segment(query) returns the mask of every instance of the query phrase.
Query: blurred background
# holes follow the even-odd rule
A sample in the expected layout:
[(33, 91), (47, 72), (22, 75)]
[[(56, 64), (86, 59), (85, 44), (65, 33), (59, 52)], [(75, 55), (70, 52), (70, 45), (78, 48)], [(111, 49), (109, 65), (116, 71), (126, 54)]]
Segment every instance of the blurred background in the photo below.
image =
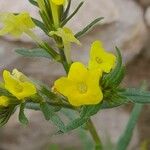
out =
[[(89, 57), (90, 44), (95, 40), (100, 40), (104, 42), (107, 50), (114, 51), (114, 47), (117, 46), (122, 50), (123, 59), (126, 66), (126, 76), (123, 83), (123, 86), (135, 87), (139, 87), (142, 81), (145, 80), (150, 86), (150, 9), (150, 0), (85, 0), (85, 4), (71, 22), (67, 26), (72, 28), (75, 33), (81, 29), (97, 17), (104, 17), (104, 20), (99, 24), (95, 26), (93, 30), (88, 33), (85, 37), (81, 38), (82, 46), (73, 45), (72, 56), (74, 60), (79, 60), (86, 64)], [(48, 150), (57, 149), (56, 143), (61, 149), (70, 150), (82, 149), (83, 145), (82, 142), (83, 136), (77, 132), (74, 131), (66, 135), (56, 136), (52, 136), (52, 134), (55, 130), (54, 126), (50, 123), (45, 121), (42, 114), (38, 112), (26, 111), (30, 121), (29, 126), (25, 127), (21, 126), (18, 122), (17, 113), (13, 115), (6, 126), (0, 129), (0, 150)], [(29, 38), (24, 36), (19, 39), (13, 39), (8, 36), (6, 37), (0, 38), (0, 71), (1, 75), (4, 68), (11, 69), (16, 68), (31, 77), (43, 81), (51, 86), (54, 80), (65, 74), (65, 73), (61, 65), (45, 59), (35, 59), (25, 58), (15, 54), (15, 49), (22, 47), (31, 48), (35, 47), (34, 43)], [(99, 113), (92, 118), (98, 131), (101, 136), (104, 143), (109, 142), (116, 142), (119, 136), (124, 129), (129, 117), (132, 105), (127, 105), (115, 109), (105, 110)], [(137, 125), (134, 131), (134, 135), (130, 145), (129, 150), (139, 150), (142, 144), (150, 140), (150, 105), (145, 105)], [(29, 11), (33, 17), (39, 18), (36, 8), (29, 4), (28, 0), (17, 0), (13, 1), (7, 0), (0, 0), (0, 12), (12, 12)], [(48, 40), (40, 30), (36, 28), (35, 33), (45, 40)], [(76, 7), (80, 0), (73, 0), (71, 11)]]

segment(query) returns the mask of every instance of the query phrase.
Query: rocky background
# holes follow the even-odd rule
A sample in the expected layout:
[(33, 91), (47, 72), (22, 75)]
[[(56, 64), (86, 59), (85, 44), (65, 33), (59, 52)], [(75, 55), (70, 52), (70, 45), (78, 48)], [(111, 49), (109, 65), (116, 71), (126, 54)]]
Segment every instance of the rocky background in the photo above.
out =
[[(123, 83), (124, 86), (128, 86), (135, 87), (139, 86), (142, 81), (146, 80), (149, 84), (150, 80), (150, 36), (150, 0), (86, 0), (84, 5), (75, 18), (68, 25), (76, 32), (81, 29), (94, 18), (102, 16), (106, 18), (84, 37), (81, 39), (82, 45), (81, 47), (73, 46), (73, 59), (83, 61), (81, 62), (87, 63), (88, 59), (88, 54), (91, 42), (98, 39), (103, 41), (107, 50), (113, 51), (115, 45), (117, 45), (122, 51), (124, 62), (127, 66), (127, 74)], [(12, 117), (8, 124), (4, 128), (0, 129), (0, 150), (48, 150), (51, 143), (56, 143), (60, 145), (62, 150), (63, 149), (74, 147), (74, 149), (81, 149), (81, 142), (77, 133), (76, 132), (72, 132), (66, 135), (58, 136), (60, 137), (50, 135), (55, 131), (53, 125), (45, 121), (41, 113), (30, 111), (26, 111), (30, 120), (30, 123), (28, 127), (24, 127), (19, 124), (17, 120), (17, 113)], [(21, 47), (35, 47), (31, 40), (24, 36), (20, 39), (15, 40), (10, 37), (0, 38), (0, 69), (1, 73), (4, 68), (10, 69), (17, 68), (29, 76), (47, 83), (51, 85), (55, 79), (64, 74), (63, 68), (60, 65), (45, 59), (30, 59), (21, 57), (15, 54), (14, 49)], [(96, 115), (93, 120), (104, 142), (106, 141), (110, 135), (111, 142), (116, 142), (119, 136), (123, 130), (129, 117), (129, 113), (132, 107), (128, 105), (126, 106), (111, 110), (106, 110)], [(139, 122), (135, 130), (133, 139), (132, 139), (129, 150), (139, 150), (142, 142), (146, 140), (150, 139), (150, 106), (147, 105), (143, 111), (139, 120)], [(14, 1), (6, 0), (0, 0), (0, 11), (3, 12), (8, 11), (12, 12), (29, 11), (33, 16), (38, 18), (37, 10), (29, 5), (28, 0), (16, 0), (14, 5)], [(34, 31), (44, 39), (48, 40), (38, 29)], [(72, 11), (80, 0), (71, 0), (73, 1)]]

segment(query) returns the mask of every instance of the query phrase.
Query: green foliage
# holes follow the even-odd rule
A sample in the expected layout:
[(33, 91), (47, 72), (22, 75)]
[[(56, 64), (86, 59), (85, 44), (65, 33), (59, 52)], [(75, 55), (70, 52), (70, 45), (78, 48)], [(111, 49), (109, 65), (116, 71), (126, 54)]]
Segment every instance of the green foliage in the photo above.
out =
[(125, 89), (125, 90), (121, 92), (121, 95), (125, 97), (127, 99), (133, 103), (142, 103), (140, 104), (150, 103), (150, 92), (146, 91), (141, 91), (140, 89), (129, 88)]
[(42, 57), (46, 58), (51, 59), (51, 58), (50, 54), (43, 49), (41, 48), (31, 49), (23, 48), (19, 48), (21, 49), (17, 49), (16, 52), (21, 55), (25, 57)]
[(33, 22), (37, 25), (36, 26), (43, 30), (46, 34), (47, 36), (48, 32), (48, 31), (45, 25), (40, 21), (34, 18), (32, 18)]
[(0, 107), (0, 127), (4, 126), (8, 121), (14, 111), (14, 106), (9, 106), (11, 107), (4, 108)]
[(98, 18), (93, 21), (83, 29), (79, 32), (75, 34), (75, 37), (78, 38), (82, 37), (84, 35), (90, 30), (99, 22), (103, 19), (103, 17), (99, 17), (101, 18)]
[(61, 27), (62, 27), (70, 20), (74, 17), (74, 16), (79, 10), (83, 4), (85, 2), (80, 2), (80, 3), (74, 11), (69, 17), (62, 21), (64, 22), (61, 23)]
[(55, 112), (55, 111), (52, 106), (51, 106), (46, 103), (41, 103), (40, 106), (41, 110), (43, 113), (45, 117), (45, 119), (49, 121), (50, 120), (57, 126), (60, 131), (65, 132), (65, 125), (60, 118)]
[(20, 106), (19, 119), (20, 123), (24, 124), (22, 125), (27, 125), (29, 121), (28, 120), (24, 113), (25, 105), (25, 103), (22, 103)]
[(127, 148), (131, 140), (135, 126), (137, 122), (138, 118), (143, 107), (143, 105), (139, 104), (135, 104), (131, 114), (127, 125), (126, 128), (123, 133), (119, 139), (119, 142), (118, 140), (117, 146), (115, 150), (127, 150)]
[(0, 96), (2, 96), (13, 97), (11, 93), (10, 93), (4, 88), (0, 87)]
[(124, 67), (122, 63), (122, 58), (120, 50), (116, 47), (117, 59), (117, 63), (115, 68), (108, 74), (104, 75), (104, 77), (103, 77), (101, 82), (102, 86), (104, 89), (109, 88), (113, 89), (114, 88), (118, 87), (122, 80), (123, 80), (125, 71)]
[(87, 117), (83, 118), (79, 118), (75, 119), (69, 123), (66, 127), (66, 131), (64, 132), (68, 132), (78, 128), (87, 122), (89, 118), (85, 118)]
[(60, 150), (58, 145), (54, 144), (52, 144), (49, 146), (49, 150)]
[(71, 5), (71, 2), (73, 1), (69, 0), (68, 0), (68, 4), (67, 7), (62, 16), (61, 21), (65, 20), (68, 16)]
[(31, 4), (38, 7), (38, 3), (34, 0), (28, 0)]

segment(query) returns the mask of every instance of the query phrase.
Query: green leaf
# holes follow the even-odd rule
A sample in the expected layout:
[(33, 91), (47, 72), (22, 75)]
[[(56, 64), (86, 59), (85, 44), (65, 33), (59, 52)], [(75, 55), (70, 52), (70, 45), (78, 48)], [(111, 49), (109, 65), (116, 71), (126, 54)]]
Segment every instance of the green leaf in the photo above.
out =
[(97, 113), (100, 109), (101, 107), (101, 103), (100, 103), (96, 105), (93, 105), (89, 106), (91, 105), (87, 106), (83, 106), (80, 114), (81, 118), (86, 118), (92, 116)]
[(62, 21), (66, 19), (69, 13), (70, 8), (72, 0), (68, 0), (68, 4), (67, 7), (62, 16), (62, 20), (61, 18)]
[(92, 116), (96, 114), (102, 109), (109, 109), (120, 106), (121, 105), (125, 104), (129, 102), (126, 98), (118, 94), (121, 94), (117, 92), (115, 94), (114, 92), (109, 94), (111, 95), (107, 97), (110, 97), (106, 99), (105, 97), (104, 100), (100, 103), (96, 105), (83, 106), (81, 112), (80, 111), (80, 116), (84, 118), (84, 117), (88, 117)]
[(21, 55), (27, 57), (44, 57), (50, 59), (51, 59), (51, 58), (50, 54), (43, 49), (42, 48), (32, 49), (20, 48), (22, 49), (17, 49), (16, 52)]
[(0, 87), (0, 96), (9, 96), (7, 97), (12, 96), (6, 89), (5, 89)]
[(75, 34), (76, 39), (77, 38), (80, 38), (81, 37), (94, 27), (95, 25), (103, 19), (103, 17), (99, 17), (101, 18), (98, 18), (93, 21), (83, 29), (79, 32)]
[(57, 114), (56, 114), (54, 109), (52, 108), (54, 107), (52, 107), (46, 103), (41, 103), (40, 105), (41, 111), (42, 111), (44, 115), (46, 120), (51, 120), (59, 129), (60, 130), (63, 132), (65, 132), (65, 125)]
[(38, 7), (38, 3), (34, 0), (28, 0), (31, 4)]
[(120, 50), (116, 47), (117, 57), (117, 63), (115, 68), (108, 74), (104, 75), (104, 77), (102, 79), (101, 83), (103, 88), (111, 87), (112, 89), (112, 85), (113, 86), (117, 87), (120, 83), (122, 80), (124, 76), (124, 67), (122, 65), (122, 58)]
[(60, 112), (65, 116), (69, 119), (67, 120), (73, 121), (75, 117), (76, 118), (79, 116), (77, 112), (77, 111), (64, 108), (62, 108)]
[(22, 125), (27, 125), (29, 122), (27, 118), (24, 113), (25, 105), (25, 103), (22, 103), (20, 106), (19, 119), (20, 123), (24, 124)]
[(68, 132), (71, 131), (80, 127), (84, 124), (90, 119), (88, 118), (79, 118), (75, 119), (69, 123), (66, 127), (66, 131), (64, 132)]
[(83, 4), (85, 2), (81, 2), (70, 16), (61, 23), (61, 27), (63, 27), (67, 22), (73, 18), (73, 17), (79, 10)]
[(116, 76), (112, 81), (111, 84), (108, 85), (111, 86), (112, 84), (113, 88), (116, 87), (118, 87), (122, 81), (125, 75), (125, 68), (123, 65), (120, 70)]
[(4, 126), (8, 121), (14, 111), (14, 106), (10, 107), (4, 108), (1, 108), (0, 113), (0, 127)]
[(36, 26), (43, 30), (47, 35), (48, 33), (48, 31), (44, 24), (40, 21), (34, 18), (32, 18), (33, 22), (37, 25)]
[(51, 100), (53, 100), (57, 97), (56, 94), (55, 94), (48, 89), (50, 88), (45, 87), (47, 86), (42, 85), (41, 84), (40, 89), (41, 87), (40, 92), (46, 96)]
[(117, 144), (117, 148), (114, 150), (127, 150), (127, 148), (131, 140), (133, 133), (133, 129), (135, 128), (136, 124), (137, 121), (141, 111), (143, 107), (143, 105), (139, 104), (135, 104), (131, 114), (127, 125), (125, 130), (119, 139), (119, 140)]
[(28, 109), (35, 110), (35, 111), (39, 111), (40, 109), (40, 104), (35, 103), (31, 102), (27, 102), (29, 103), (26, 103), (25, 107)]
[(120, 94), (128, 100), (134, 103), (139, 103), (143, 104), (146, 103), (150, 103), (150, 92), (148, 91), (141, 91), (141, 89), (128, 88), (128, 89), (123, 90)]
[(123, 105), (124, 104), (126, 104), (130, 101), (125, 100), (127, 99), (119, 98), (114, 99), (116, 98), (112, 99), (114, 100), (111, 100), (107, 99), (109, 100), (104, 100), (100, 108), (103, 109), (109, 109)]

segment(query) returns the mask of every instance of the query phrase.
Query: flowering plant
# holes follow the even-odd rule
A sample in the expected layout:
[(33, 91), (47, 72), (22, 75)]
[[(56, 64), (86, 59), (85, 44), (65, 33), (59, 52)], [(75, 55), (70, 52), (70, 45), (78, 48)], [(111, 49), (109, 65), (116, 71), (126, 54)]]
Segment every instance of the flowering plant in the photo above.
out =
[[(82, 1), (75, 10), (69, 16), (69, 12), (71, 4), (71, 0), (29, 0), (30, 3), (39, 9), (39, 13), (41, 17), (41, 21), (30, 16), (28, 12), (14, 13), (0, 13), (0, 21), (3, 25), (0, 31), (0, 35), (4, 35), (9, 34), (15, 37), (20, 37), (23, 33), (27, 35), (37, 44), (37, 48), (31, 49), (17, 49), (16, 52), (22, 56), (31, 57), (43, 57), (61, 63), (66, 71), (66, 77), (61, 77), (55, 81), (52, 87), (43, 83), (34, 81), (30, 79), (22, 73), (15, 69), (11, 73), (5, 69), (3, 72), (3, 80), (0, 84), (0, 127), (6, 124), (11, 116), (16, 110), (18, 108), (20, 108), (19, 117), (20, 122), (26, 125), (28, 124), (28, 120), (24, 112), (27, 109), (38, 110), (42, 112), (46, 120), (53, 122), (55, 126), (57, 126), (58, 130), (55, 134), (63, 134), (78, 128), (81, 128), (89, 131), (95, 143), (95, 149), (100, 150), (104, 149), (105, 145), (103, 145), (90, 118), (101, 110), (117, 107), (124, 104), (130, 103), (134, 103), (134, 107), (126, 129), (119, 140), (114, 149), (117, 150), (126, 150), (131, 138), (133, 130), (142, 107), (146, 103), (150, 103), (150, 92), (145, 90), (145, 86), (139, 89), (125, 88), (120, 85), (125, 75), (125, 67), (122, 62), (122, 58), (120, 50), (116, 46), (114, 54), (106, 51), (101, 41), (97, 40), (92, 43), (90, 52), (89, 63), (86, 65), (80, 62), (73, 62), (71, 58), (71, 44), (74, 43), (81, 45), (79, 38), (82, 36), (96, 24), (104, 18), (98, 18), (93, 21), (78, 33), (74, 34), (72, 30), (65, 25), (71, 20), (83, 4)], [(52, 47), (49, 43), (44, 41), (35, 34), (33, 30), (36, 26), (45, 33), (49, 38), (54, 40), (55, 48)], [(58, 115), (58, 112), (63, 113), (65, 109), (67, 116), (70, 120), (69, 122), (65, 123), (62, 118)], [(76, 115), (74, 116), (69, 116), (70, 111)]]

